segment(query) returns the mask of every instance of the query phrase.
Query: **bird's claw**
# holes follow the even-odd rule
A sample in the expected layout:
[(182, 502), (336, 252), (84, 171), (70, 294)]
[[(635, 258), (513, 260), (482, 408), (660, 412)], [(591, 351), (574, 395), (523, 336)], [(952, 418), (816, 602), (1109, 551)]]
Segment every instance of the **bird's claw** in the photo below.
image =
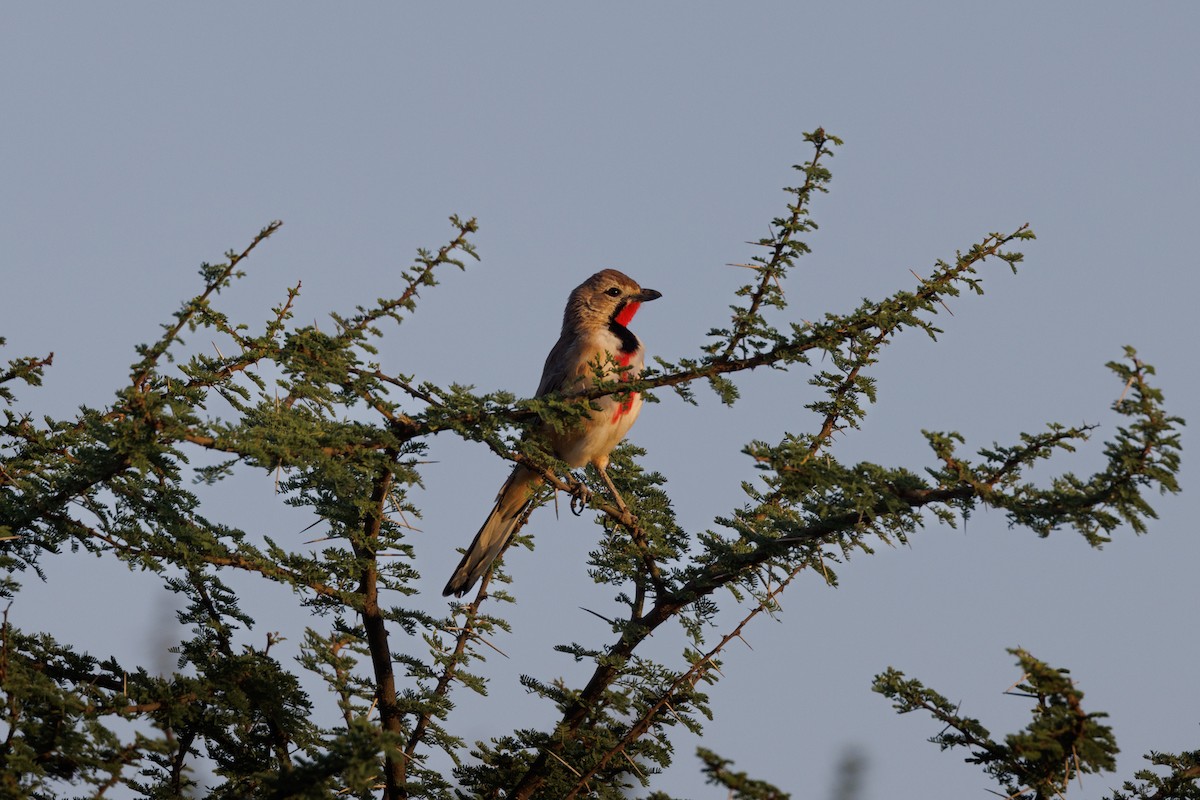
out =
[(575, 482), (572, 487), (570, 493), (571, 498), (570, 503), (570, 510), (576, 516), (581, 516), (584, 512), (591, 497), (591, 492), (583, 482)]

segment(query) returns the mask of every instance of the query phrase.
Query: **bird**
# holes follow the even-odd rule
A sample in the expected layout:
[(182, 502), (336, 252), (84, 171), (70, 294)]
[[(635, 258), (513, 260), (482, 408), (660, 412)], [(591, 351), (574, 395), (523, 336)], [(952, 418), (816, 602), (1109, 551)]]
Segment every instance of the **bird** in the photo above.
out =
[[(644, 367), (644, 346), (628, 326), (642, 304), (662, 297), (659, 291), (643, 288), (635, 281), (616, 269), (604, 269), (589, 277), (571, 292), (564, 313), (560, 337), (548, 354), (535, 398), (555, 393), (565, 397), (586, 392), (594, 386), (599, 365), (606, 379), (634, 380)], [(558, 431), (546, 424), (538, 432), (556, 457), (574, 469), (593, 463), (621, 510), (627, 510), (606, 471), (611, 451), (626, 435), (639, 414), (643, 401), (637, 392), (616, 397), (609, 395), (594, 399), (590, 413), (574, 426)], [(487, 571), (508, 543), (531, 504), (542, 479), (538, 473), (518, 463), (498, 493), (492, 509), (443, 590), (443, 596), (464, 596)]]

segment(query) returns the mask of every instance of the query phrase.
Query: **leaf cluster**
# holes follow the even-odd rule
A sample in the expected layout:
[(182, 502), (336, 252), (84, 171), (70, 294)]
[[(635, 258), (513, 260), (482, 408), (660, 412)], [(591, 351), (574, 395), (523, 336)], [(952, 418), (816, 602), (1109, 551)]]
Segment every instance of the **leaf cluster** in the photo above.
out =
[(1070, 678), (1067, 670), (1053, 668), (1020, 649), (1010, 649), (1023, 673), (1007, 694), (1031, 700), (1031, 722), (1024, 730), (1008, 735), (999, 743), (977, 719), (961, 715), (957, 706), (935, 691), (891, 668), (876, 677), (874, 689), (890, 699), (900, 714), (924, 710), (945, 727), (929, 740), (944, 750), (964, 747), (970, 752), (965, 761), (982, 765), (986, 773), (998, 783), (1006, 796), (1021, 800), (1032, 800), (1062, 795), (1078, 775), (1113, 770), (1118, 749), (1111, 728), (1100, 722), (1107, 714), (1086, 712), (1082, 705), (1083, 694)]

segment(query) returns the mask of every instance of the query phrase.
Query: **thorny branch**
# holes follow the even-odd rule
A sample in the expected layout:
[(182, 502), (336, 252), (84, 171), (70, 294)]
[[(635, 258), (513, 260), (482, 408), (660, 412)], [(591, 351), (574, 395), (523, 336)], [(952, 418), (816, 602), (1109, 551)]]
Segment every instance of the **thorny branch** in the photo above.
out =
[(806, 245), (794, 238), (794, 234), (802, 232), (808, 227), (803, 224), (813, 192), (828, 178), (828, 172), (819, 166), (822, 156), (833, 154), (825, 146), (829, 141), (822, 129), (818, 129), (810, 138), (815, 147), (814, 154), (806, 169), (805, 184), (795, 191), (796, 201), (788, 206), (790, 213), (781, 230), (768, 239), (760, 240), (757, 244), (771, 248), (772, 252), (766, 259), (755, 257), (760, 275), (759, 283), (751, 294), (750, 304), (738, 321), (718, 361), (728, 361), (750, 333), (749, 321), (756, 319), (772, 284), (778, 282), (781, 269), (788, 264), (798, 250), (803, 251), (807, 249)]
[[(621, 392), (644, 392), (659, 388), (667, 388), (763, 367), (795, 362), (810, 352), (832, 350), (873, 330), (888, 335), (896, 331), (881, 327), (877, 317), (885, 311), (890, 315), (912, 314), (953, 290), (953, 284), (989, 258), (1004, 256), (1003, 248), (1026, 235), (1029, 227), (1026, 223), (1007, 235), (993, 234), (943, 270), (922, 282), (917, 290), (881, 303), (874, 313), (858, 313), (828, 322), (811, 324), (801, 333), (768, 349), (737, 358), (723, 357), (706, 360), (693, 367), (651, 375), (634, 380), (604, 382), (585, 392), (571, 395), (571, 400), (590, 401)], [(537, 418), (536, 412), (519, 406), (506, 409), (493, 409), (486, 412), (472, 411), (447, 417), (429, 412), (416, 418), (418, 423), (415, 435), (424, 435), (452, 428), (475, 426), (488, 418), (523, 424)]]
[(751, 621), (763, 612), (772, 610), (775, 606), (775, 599), (807, 565), (795, 566), (775, 587), (769, 589), (754, 608), (727, 634), (712, 648), (695, 662), (692, 667), (678, 676), (662, 692), (659, 700), (646, 709), (617, 745), (611, 748), (585, 773), (581, 775), (576, 785), (563, 800), (572, 800), (586, 788), (587, 782), (607, 766), (611, 759), (650, 730), (655, 720), (665, 708), (669, 707), (671, 699), (682, 689), (690, 689), (710, 671), (716, 669), (716, 658), (732, 640), (742, 637), (742, 632)]
[[(217, 568), (228, 567), (260, 575), (271, 580), (297, 587), (304, 587), (317, 595), (352, 605), (354, 600), (349, 594), (325, 583), (308, 579), (288, 569), (259, 558), (251, 558), (233, 551), (226, 550), (220, 553), (192, 552), (192, 557)], [(56, 513), (47, 515), (47, 519), (61, 525), (79, 538), (90, 538), (108, 545), (116, 552), (131, 559), (157, 559), (165, 561), (174, 558), (176, 554), (148, 547), (135, 545), (104, 533), (66, 514)]]
[(190, 301), (176, 316), (176, 324), (167, 330), (157, 343), (147, 349), (143, 360), (135, 365), (131, 385), (135, 387), (143, 387), (147, 379), (155, 368), (159, 359), (177, 339), (180, 333), (207, 304), (210, 296), (227, 286), (239, 263), (250, 255), (255, 248), (279, 229), (284, 224), (280, 221), (274, 221), (258, 233), (246, 248), (240, 253), (229, 252), (228, 264), (206, 276), (207, 284), (204, 291), (197, 297)]
[[(803, 534), (787, 539), (778, 539), (766, 546), (732, 559), (732, 569), (711, 566), (676, 590), (659, 598), (638, 624), (623, 631), (621, 638), (609, 648), (587, 684), (568, 705), (556, 729), (554, 741), (544, 748), (524, 776), (513, 788), (508, 797), (529, 799), (546, 780), (547, 756), (557, 757), (565, 742), (575, 734), (593, 709), (601, 703), (605, 691), (620, 675), (619, 664), (624, 663), (639, 645), (664, 623), (672, 619), (688, 605), (726, 585), (736, 582), (747, 572), (778, 557), (791, 546), (816, 541), (834, 532), (870, 523), (874, 516), (870, 514), (850, 513), (815, 522)], [(957, 489), (896, 492), (914, 509), (933, 503), (943, 503), (972, 496), (973, 488), (962, 487)], [(895, 512), (881, 502), (877, 509), (879, 517)]]

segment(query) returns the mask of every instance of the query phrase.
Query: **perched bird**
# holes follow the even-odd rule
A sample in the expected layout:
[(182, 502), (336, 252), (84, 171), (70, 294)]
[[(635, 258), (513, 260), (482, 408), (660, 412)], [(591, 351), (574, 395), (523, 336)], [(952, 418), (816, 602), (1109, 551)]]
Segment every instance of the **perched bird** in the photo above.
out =
[[(607, 269), (594, 274), (572, 291), (565, 309), (560, 337), (547, 357), (536, 397), (554, 393), (567, 396), (588, 391), (594, 385), (597, 365), (607, 366), (606, 377), (612, 377), (616, 366), (629, 369), (619, 372), (621, 380), (637, 378), (644, 365), (643, 344), (627, 327), (642, 303), (660, 298), (661, 292), (640, 287), (635, 281), (617, 270)], [(635, 393), (621, 398), (609, 395), (594, 400), (596, 408), (578, 425), (560, 432), (545, 425), (540, 433), (557, 457), (573, 468), (594, 464), (620, 507), (625, 506), (606, 472), (610, 452), (624, 437), (637, 418), (642, 404), (641, 396)], [(526, 466), (517, 465), (497, 496), (495, 504), (443, 591), (443, 595), (463, 596), (487, 570), (511, 538), (542, 479)]]

